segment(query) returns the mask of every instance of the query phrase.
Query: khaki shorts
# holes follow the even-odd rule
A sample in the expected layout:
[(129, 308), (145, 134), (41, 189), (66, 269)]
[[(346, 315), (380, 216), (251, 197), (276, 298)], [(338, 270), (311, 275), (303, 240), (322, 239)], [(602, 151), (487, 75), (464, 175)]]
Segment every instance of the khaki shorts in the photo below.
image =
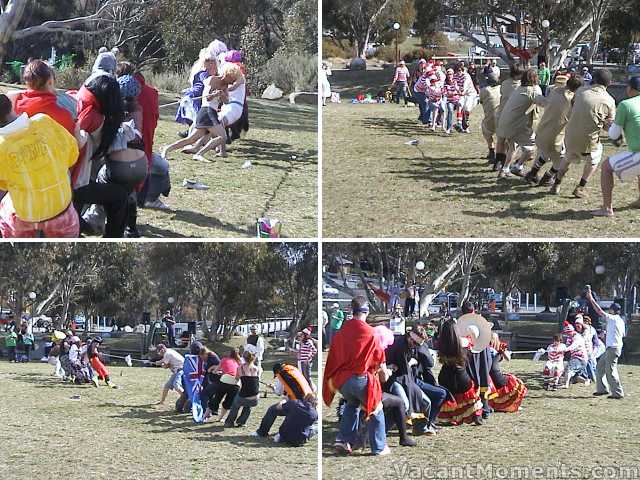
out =
[(487, 125), (484, 120), (481, 125), (482, 130), (482, 134), (485, 140), (489, 143), (491, 143), (495, 141), (496, 135), (495, 125), (492, 127), (494, 127), (492, 130), (491, 125)]
[(540, 156), (547, 161), (551, 161), (554, 168), (559, 169), (560, 165), (565, 153), (564, 148), (558, 148), (558, 146), (546, 144), (547, 145), (543, 145), (537, 141), (536, 144), (538, 151), (538, 156)]
[(594, 151), (586, 153), (580, 153), (567, 151), (566, 156), (567, 165), (576, 162), (584, 161), (585, 163), (588, 162), (593, 166), (597, 166), (601, 162), (603, 154), (603, 145), (599, 143)]
[(622, 181), (628, 180), (640, 176), (640, 152), (622, 152), (612, 156), (608, 160), (611, 167), (616, 176)]
[(520, 147), (535, 147), (535, 133), (528, 131), (523, 131), (513, 137), (507, 138), (507, 142), (511, 144), (516, 144)]

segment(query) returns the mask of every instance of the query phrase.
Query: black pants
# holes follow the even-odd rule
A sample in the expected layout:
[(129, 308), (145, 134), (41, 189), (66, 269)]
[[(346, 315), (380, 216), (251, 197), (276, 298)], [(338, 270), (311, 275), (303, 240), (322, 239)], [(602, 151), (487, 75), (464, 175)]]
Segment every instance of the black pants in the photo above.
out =
[(104, 206), (106, 214), (106, 222), (104, 238), (119, 238), (123, 237), (127, 212), (128, 196), (128, 192), (124, 187), (113, 184), (101, 184), (92, 182), (85, 186), (74, 190), (73, 201), (76, 209), (80, 218), (81, 227), (84, 224), (81, 216), (82, 210), (85, 205), (96, 204)]
[(407, 317), (413, 316), (415, 308), (415, 299), (413, 298), (407, 298), (405, 299), (404, 312), (404, 316)]
[(403, 400), (398, 396), (385, 392), (382, 393), (382, 401), (385, 419), (386, 432), (390, 431), (394, 424), (397, 426), (401, 440), (407, 437), (405, 405)]
[(222, 407), (226, 410), (230, 409), (237, 394), (240, 388), (238, 385), (232, 385), (220, 382), (211, 403), (212, 404), (211, 411), (217, 411), (221, 402), (222, 402)]
[(217, 408), (214, 410), (211, 406), (212, 400), (219, 386), (219, 382), (209, 382), (203, 389), (200, 395), (201, 400), (201, 404), (205, 409), (210, 408), (213, 413), (217, 415)]

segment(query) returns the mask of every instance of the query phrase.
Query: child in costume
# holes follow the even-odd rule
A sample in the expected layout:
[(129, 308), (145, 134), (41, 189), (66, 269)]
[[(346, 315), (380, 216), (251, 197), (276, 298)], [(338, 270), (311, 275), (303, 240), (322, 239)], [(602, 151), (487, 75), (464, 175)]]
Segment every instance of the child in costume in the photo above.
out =
[(308, 381), (309, 385), (313, 385), (311, 378), (311, 365), (314, 357), (317, 353), (317, 349), (309, 328), (304, 328), (299, 334), (300, 345), (297, 351), (298, 367)]
[(493, 333), (490, 346), (492, 361), (490, 372), (490, 377), (493, 385), (493, 389), (489, 396), (489, 406), (496, 412), (513, 413), (519, 410), (522, 402), (528, 391), (526, 385), (516, 376), (510, 373), (502, 374), (500, 367), (500, 361), (505, 358), (509, 358), (506, 343), (501, 342), (497, 333)]
[(455, 328), (455, 321), (448, 320), (442, 325), (439, 337), (439, 349), (438, 356), (442, 366), (438, 378), (438, 383), (452, 394), (453, 399), (447, 399), (442, 406), (438, 418), (454, 425), (466, 423), (482, 424), (482, 412), (483, 406), (480, 398), (479, 391), (467, 371), (468, 357), (468, 349), (462, 345)]
[(104, 381), (106, 385), (112, 388), (118, 388), (111, 382), (109, 372), (101, 360), (100, 357), (99, 347), (102, 345), (103, 341), (102, 337), (96, 336), (92, 341), (88, 343), (87, 353), (90, 364), (98, 378)]
[[(567, 351), (570, 352), (570, 358), (567, 369), (565, 389), (573, 382), (588, 383), (586, 370), (588, 357), (585, 340), (583, 336), (577, 332), (575, 328), (571, 324), (567, 324), (562, 332), (567, 336)], [(581, 315), (579, 320), (582, 321)]]
[(553, 338), (553, 343), (548, 346), (546, 350), (548, 357), (548, 359), (544, 366), (543, 372), (545, 383), (545, 389), (557, 390), (560, 379), (564, 372), (564, 355), (567, 350), (566, 346), (562, 341), (562, 334), (555, 334)]

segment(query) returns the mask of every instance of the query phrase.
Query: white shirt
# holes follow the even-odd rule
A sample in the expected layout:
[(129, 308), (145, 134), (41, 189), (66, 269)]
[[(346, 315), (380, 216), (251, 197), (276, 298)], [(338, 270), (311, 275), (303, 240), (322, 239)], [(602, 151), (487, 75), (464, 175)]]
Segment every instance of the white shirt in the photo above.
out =
[(615, 348), (621, 351), (623, 346), (623, 338), (626, 333), (626, 326), (623, 319), (620, 315), (613, 315), (605, 312), (605, 318), (607, 322), (606, 331), (606, 338), (605, 343), (607, 348)]
[(170, 366), (170, 370), (174, 373), (182, 369), (183, 369), (184, 360), (183, 356), (173, 349), (167, 349), (162, 359), (162, 362)]
[(72, 344), (69, 350), (69, 359), (71, 363), (75, 364), (79, 363), (79, 348), (76, 344)]
[(264, 351), (265, 351), (264, 341), (263, 337), (260, 336), (259, 335), (255, 346), (249, 343), (245, 343), (245, 350), (249, 351), (249, 352), (253, 353), (260, 362), (263, 360)]
[(390, 329), (394, 334), (399, 335), (404, 335), (406, 332), (406, 326), (405, 319), (401, 316), (393, 316), (390, 320)]

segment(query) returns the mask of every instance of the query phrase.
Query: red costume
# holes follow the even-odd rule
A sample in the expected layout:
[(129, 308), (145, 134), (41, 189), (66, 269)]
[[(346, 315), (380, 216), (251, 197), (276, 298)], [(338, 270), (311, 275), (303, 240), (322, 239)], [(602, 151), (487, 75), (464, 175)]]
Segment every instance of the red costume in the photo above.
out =
[(337, 390), (350, 378), (355, 375), (367, 375), (368, 382), (366, 403), (364, 407), (367, 418), (371, 415), (381, 401), (382, 397), (382, 389), (377, 375), (380, 365), (385, 362), (385, 354), (374, 334), (374, 329), (363, 320), (352, 319), (344, 323), (342, 327), (333, 337), (331, 347), (324, 370), (323, 397), (325, 404), (330, 405)]
[(30, 118), (39, 113), (47, 115), (68, 131), (72, 135), (74, 135), (77, 115), (76, 106), (73, 98), (65, 94), (60, 95), (45, 91), (27, 90), (17, 95), (15, 103), (15, 112), (18, 114), (26, 113)]

